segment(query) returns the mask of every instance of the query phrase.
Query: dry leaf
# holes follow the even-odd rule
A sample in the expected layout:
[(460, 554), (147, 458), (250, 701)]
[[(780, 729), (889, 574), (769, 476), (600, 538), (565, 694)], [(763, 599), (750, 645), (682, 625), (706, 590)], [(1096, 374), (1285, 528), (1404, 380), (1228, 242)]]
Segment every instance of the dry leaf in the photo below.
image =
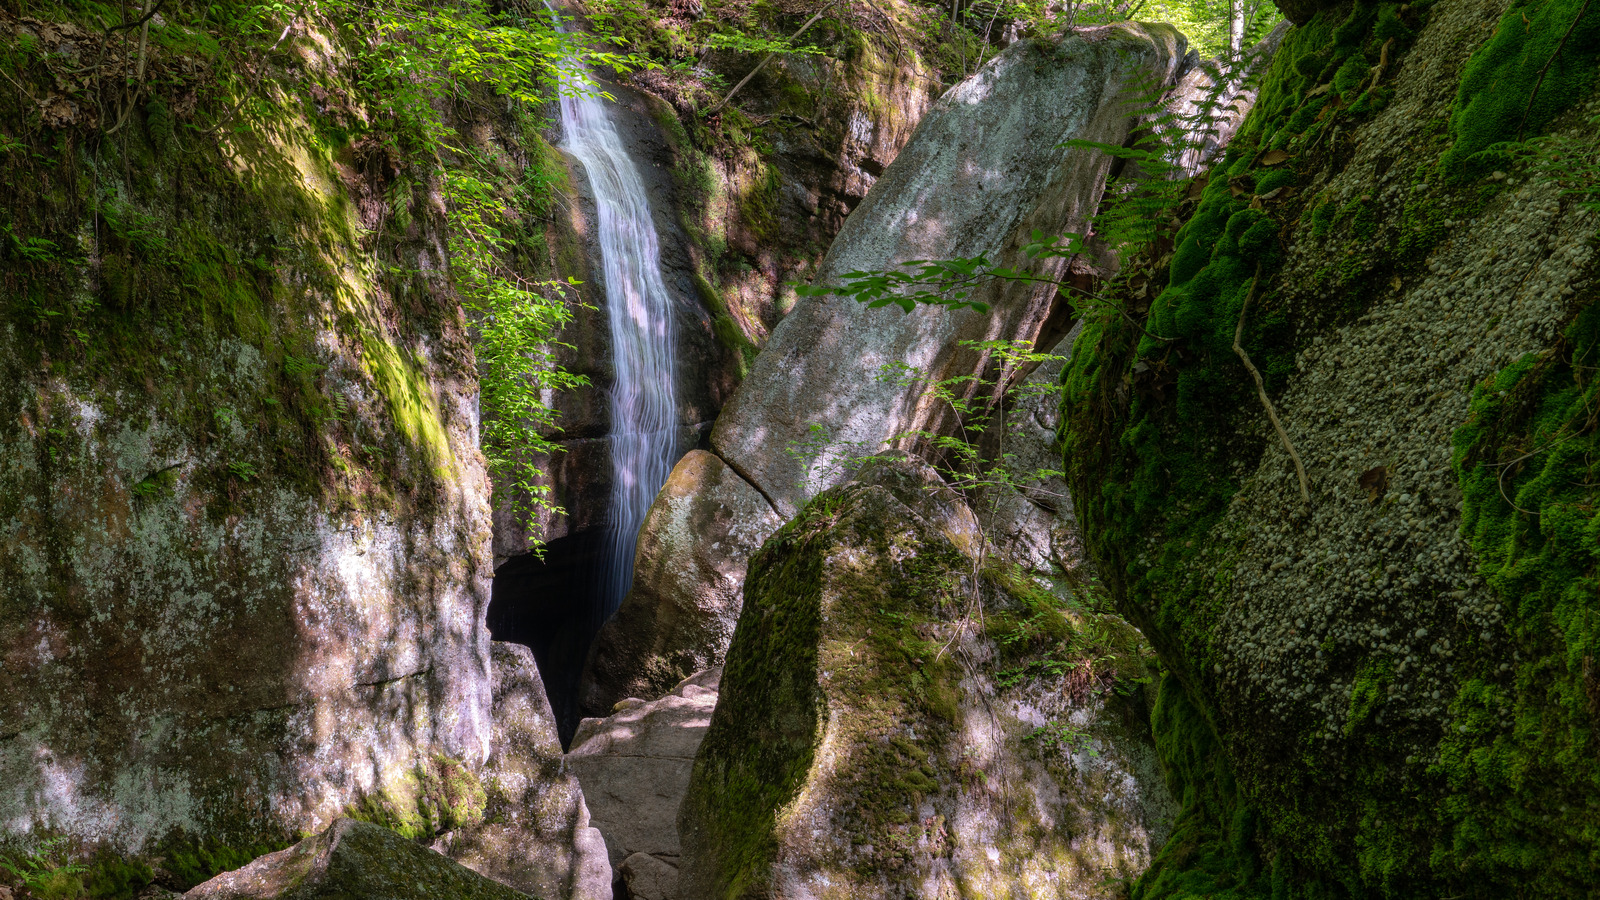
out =
[(1326, 84), (1321, 85), (1310, 90), (1306, 93), (1306, 97), (1309, 98), (1319, 96), (1328, 92), (1331, 88), (1331, 82)]
[(1269, 151), (1261, 157), (1260, 163), (1265, 166), (1277, 166), (1291, 159), (1291, 155), (1286, 151), (1279, 149)]
[(1281, 186), (1263, 194), (1259, 195), (1257, 199), (1264, 201), (1270, 201), (1276, 199), (1285, 193), (1287, 186)]
[(1368, 492), (1369, 502), (1374, 502), (1387, 491), (1388, 473), (1385, 466), (1379, 465), (1364, 472), (1358, 479), (1359, 486)]
[(1208, 178), (1198, 177), (1191, 181), (1186, 194), (1186, 199), (1199, 199), (1208, 184)]

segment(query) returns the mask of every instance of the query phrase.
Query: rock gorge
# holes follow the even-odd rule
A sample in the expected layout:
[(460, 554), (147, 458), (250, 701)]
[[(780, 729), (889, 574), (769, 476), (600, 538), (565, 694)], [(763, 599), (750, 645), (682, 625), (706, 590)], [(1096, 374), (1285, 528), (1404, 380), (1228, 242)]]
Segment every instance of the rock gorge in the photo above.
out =
[[(596, 193), (550, 106), (507, 87), (535, 13), (515, 3), (466, 4), (386, 45), (349, 25), (380, 6), (207, 7), (171, 0), (133, 8), (0, 4), (0, 165), (10, 189), (0, 208), (0, 892), (14, 898), (142, 897), (983, 898), (1578, 898), (1600, 885), (1600, 531), (1595, 511), (1595, 256), (1600, 237), (1600, 9), (1582, 0), (1280, 1), (1212, 109), (1214, 73), (1173, 25), (1119, 23), (981, 30), (985, 6), (591, 3), (571, 10), (579, 24), (660, 65), (604, 75), (605, 110), (647, 193), (676, 360), (676, 465), (639, 528), (633, 586), (605, 626), (589, 617), (611, 495), (613, 355)], [(521, 423), (537, 479), (497, 464), (493, 333), (506, 313), (475, 290), (567, 282), (556, 340), (512, 354), (589, 377), (589, 385), (528, 384), (559, 416)], [(972, 307), (877, 307), (794, 291), (920, 260), (983, 257), (1005, 271), (975, 281)], [(1130, 178), (1165, 110), (1212, 117), (1170, 177)], [(1151, 209), (1140, 241), (1036, 259), (1035, 233), (1108, 232), (1120, 208)], [(502, 69), (427, 67), (463, 33)], [(951, 440), (993, 469), (977, 484), (957, 478)], [(1008, 365), (996, 340), (1052, 354)], [(965, 416), (926, 388), (960, 383)], [(257, 15), (254, 44), (220, 37)]]

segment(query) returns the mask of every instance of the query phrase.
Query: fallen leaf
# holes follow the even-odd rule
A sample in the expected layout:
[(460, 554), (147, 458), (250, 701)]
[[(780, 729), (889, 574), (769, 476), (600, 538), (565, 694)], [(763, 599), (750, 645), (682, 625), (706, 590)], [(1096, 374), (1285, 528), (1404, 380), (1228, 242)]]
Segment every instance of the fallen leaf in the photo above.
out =
[(1288, 186), (1281, 186), (1263, 194), (1259, 195), (1257, 199), (1264, 201), (1270, 201), (1276, 199), (1284, 193)]
[(1331, 82), (1319, 86), (1312, 89), (1307, 92), (1306, 97), (1309, 98), (1319, 96), (1327, 93), (1331, 88)]
[(1187, 190), (1186, 199), (1199, 199), (1208, 184), (1208, 178), (1201, 178), (1192, 180)]
[(1383, 495), (1387, 488), (1388, 474), (1386, 467), (1380, 465), (1369, 469), (1359, 476), (1358, 481), (1359, 486), (1368, 492), (1369, 502), (1374, 502)]
[(1261, 157), (1260, 163), (1265, 166), (1278, 166), (1292, 158), (1290, 153), (1280, 149), (1277, 149), (1269, 151)]

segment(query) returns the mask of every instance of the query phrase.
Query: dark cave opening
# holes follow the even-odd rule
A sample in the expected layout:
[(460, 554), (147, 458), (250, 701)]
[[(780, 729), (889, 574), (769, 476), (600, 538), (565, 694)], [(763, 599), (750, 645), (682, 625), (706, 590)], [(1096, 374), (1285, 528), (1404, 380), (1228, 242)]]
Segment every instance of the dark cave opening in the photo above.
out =
[(581, 717), (578, 704), (579, 685), (588, 651), (601, 624), (602, 584), (599, 567), (607, 536), (602, 528), (550, 540), (543, 548), (543, 557), (530, 553), (512, 557), (496, 568), (486, 620), (493, 640), (515, 642), (529, 647), (537, 662), (554, 715), (562, 748), (567, 750)]

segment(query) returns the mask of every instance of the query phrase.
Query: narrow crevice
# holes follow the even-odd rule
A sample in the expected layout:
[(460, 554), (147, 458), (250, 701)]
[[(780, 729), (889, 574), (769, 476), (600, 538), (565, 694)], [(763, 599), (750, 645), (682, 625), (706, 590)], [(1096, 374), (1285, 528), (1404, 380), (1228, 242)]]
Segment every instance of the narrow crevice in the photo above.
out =
[(736, 464), (712, 448), (708, 451), (718, 457), (725, 465), (762, 496), (774, 513), (782, 520), (786, 521), (789, 517), (784, 514), (779, 506), (769, 494), (752, 478)]

